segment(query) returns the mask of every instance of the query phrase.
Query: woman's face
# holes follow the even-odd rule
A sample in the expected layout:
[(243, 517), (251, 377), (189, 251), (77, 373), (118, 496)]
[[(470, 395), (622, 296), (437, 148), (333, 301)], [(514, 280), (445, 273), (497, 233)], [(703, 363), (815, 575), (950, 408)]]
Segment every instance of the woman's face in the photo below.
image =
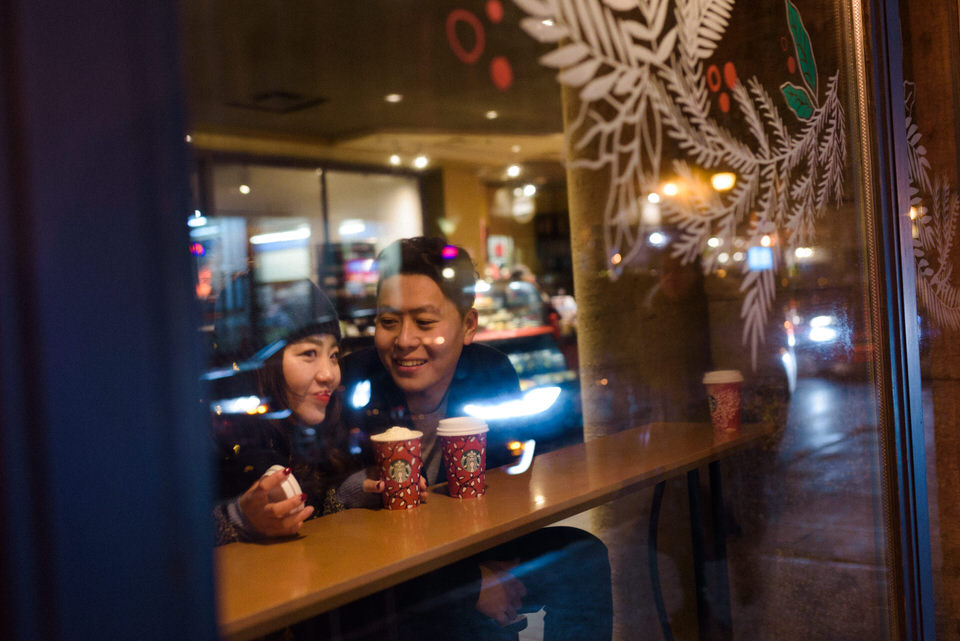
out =
[(286, 346), (282, 356), (282, 371), (285, 384), (287, 405), (301, 422), (308, 425), (314, 425), (323, 421), (332, 395), (340, 384), (341, 374), (339, 362), (339, 345), (331, 334), (309, 336)]

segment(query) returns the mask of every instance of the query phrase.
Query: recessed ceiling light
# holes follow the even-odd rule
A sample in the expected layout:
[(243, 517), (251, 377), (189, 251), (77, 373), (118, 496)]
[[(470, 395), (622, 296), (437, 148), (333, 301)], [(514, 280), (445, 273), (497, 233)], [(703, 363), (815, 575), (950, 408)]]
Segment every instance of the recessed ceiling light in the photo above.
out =
[(497, 111), (493, 110), (488, 110), (485, 115), (488, 120), (492, 120), (497, 119), (499, 115)]
[(429, 161), (428, 157), (421, 154), (416, 157), (413, 162), (414, 167), (418, 169), (423, 169), (428, 165)]
[(399, 166), (401, 163), (401, 157), (397, 154), (393, 154), (389, 157), (389, 161), (391, 165), (395, 166)]
[(190, 134), (186, 134), (185, 137), (185, 142), (190, 143), (192, 142), (192, 137)]
[(506, 172), (509, 177), (514, 178), (520, 175), (521, 169), (519, 165), (511, 165), (507, 168)]
[(398, 103), (403, 100), (403, 95), (396, 93), (390, 93), (392, 94), (387, 94), (384, 98), (386, 102), (393, 103)]
[(521, 146), (519, 145), (514, 145), (511, 147), (511, 151), (514, 153), (519, 153), (521, 150)]
[(238, 189), (241, 194), (246, 195), (250, 193), (251, 189), (249, 185), (245, 184), (241, 184)]
[(726, 191), (732, 189), (736, 183), (736, 174), (729, 172), (722, 172), (711, 175), (711, 184), (716, 191)]

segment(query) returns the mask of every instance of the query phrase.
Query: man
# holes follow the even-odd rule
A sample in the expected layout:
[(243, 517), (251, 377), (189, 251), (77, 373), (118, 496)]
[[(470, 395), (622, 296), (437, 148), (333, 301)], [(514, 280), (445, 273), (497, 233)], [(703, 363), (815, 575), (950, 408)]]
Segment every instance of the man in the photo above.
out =
[[(415, 238), (398, 241), (384, 250), (379, 257), (378, 310), (373, 348), (354, 353), (343, 362), (346, 406), (345, 424), (351, 427), (360, 427), (368, 435), (382, 431), (394, 425), (404, 425), (423, 432), (424, 468), (430, 484), (443, 481), (444, 472), (436, 439), (438, 420), (447, 416), (464, 416), (467, 403), (493, 404), (516, 398), (520, 391), (518, 376), (505, 355), (490, 347), (473, 342), (478, 327), (478, 312), (473, 306), (476, 280), (473, 264), (464, 250), (446, 244), (440, 239)], [(508, 463), (507, 448), (498, 443), (495, 428), (488, 436), (488, 468)]]
[[(342, 362), (345, 391), (344, 421), (348, 428), (359, 427), (367, 436), (397, 424), (423, 431), (424, 474), (431, 484), (443, 480), (442, 455), (435, 436), (439, 419), (463, 414), (467, 403), (490, 404), (514, 398), (520, 391), (517, 375), (506, 356), (492, 348), (474, 342), (479, 319), (473, 306), (477, 274), (465, 250), (445, 243), (442, 239), (423, 237), (397, 240), (379, 255), (378, 308), (373, 348), (352, 354)], [(414, 602), (403, 604), (414, 622), (425, 624), (413, 633), (420, 639), (442, 638), (458, 620), (461, 632), (449, 638), (484, 639), (518, 619), (518, 612), (533, 603), (546, 606), (544, 638), (548, 641), (610, 639), (612, 626), (610, 572), (605, 548), (599, 540), (578, 528), (545, 528), (421, 579), (418, 589), (403, 592), (415, 595)], [(506, 449), (488, 446), (488, 468), (502, 463), (496, 455)]]

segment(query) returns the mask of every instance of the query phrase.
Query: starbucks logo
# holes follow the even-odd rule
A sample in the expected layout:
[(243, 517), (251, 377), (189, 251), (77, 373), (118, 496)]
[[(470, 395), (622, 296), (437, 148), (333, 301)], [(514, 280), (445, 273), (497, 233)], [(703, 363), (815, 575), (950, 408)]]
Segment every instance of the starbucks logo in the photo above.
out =
[(481, 465), (480, 452), (477, 450), (466, 450), (461, 457), (461, 467), (468, 472), (473, 473), (481, 469)]
[(392, 462), (389, 467), (388, 472), (390, 479), (394, 481), (394, 482), (403, 483), (409, 480), (411, 476), (411, 465), (405, 460), (399, 459)]

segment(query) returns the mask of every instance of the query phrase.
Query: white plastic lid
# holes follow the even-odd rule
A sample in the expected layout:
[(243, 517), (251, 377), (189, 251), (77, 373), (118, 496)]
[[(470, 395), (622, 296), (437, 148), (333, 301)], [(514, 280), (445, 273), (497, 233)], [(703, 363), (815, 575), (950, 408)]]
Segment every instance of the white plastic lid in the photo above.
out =
[(718, 370), (714, 371), (708, 372), (703, 376), (703, 384), (717, 384), (728, 383), (743, 382), (743, 376), (739, 370)]
[(484, 433), (489, 429), (486, 423), (481, 419), (473, 417), (452, 417), (439, 420), (437, 431), (437, 436), (459, 436)]
[[(275, 502), (301, 495), (302, 490), (295, 476), (291, 473), (287, 477), (282, 483), (271, 491), (268, 495), (271, 501)], [(260, 478), (277, 473), (281, 473), (285, 468), (281, 465), (272, 465)], [(304, 507), (300, 505), (291, 510), (289, 514), (294, 514)]]
[(404, 441), (422, 437), (423, 433), (419, 431), (410, 429), (402, 426), (393, 426), (384, 432), (371, 436), (369, 440), (380, 442)]

